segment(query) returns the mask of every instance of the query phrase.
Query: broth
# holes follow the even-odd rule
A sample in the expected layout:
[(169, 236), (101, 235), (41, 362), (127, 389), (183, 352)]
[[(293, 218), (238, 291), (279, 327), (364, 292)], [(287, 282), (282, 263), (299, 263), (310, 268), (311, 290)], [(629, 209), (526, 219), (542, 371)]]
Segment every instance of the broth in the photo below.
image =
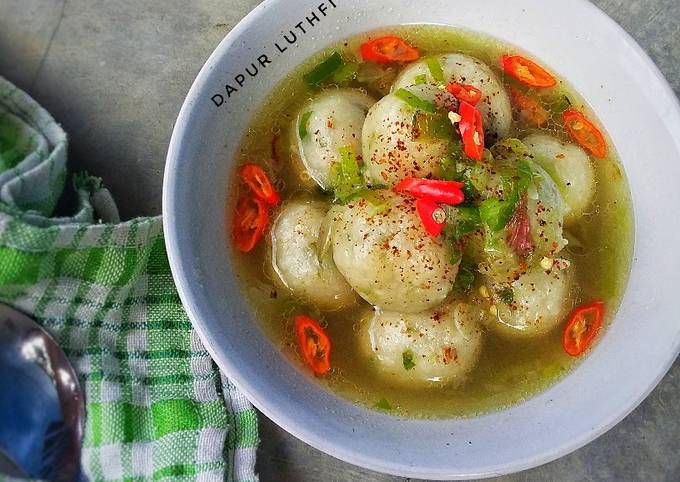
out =
[[(354, 306), (334, 311), (322, 310), (276, 285), (271, 267), (271, 244), (267, 240), (246, 254), (234, 250), (233, 258), (239, 282), (257, 320), (273, 343), (301, 370), (308, 370), (301, 358), (295, 334), (293, 315), (303, 313), (321, 321), (333, 343), (330, 372), (318, 381), (336, 394), (354, 402), (402, 416), (425, 418), (473, 416), (515, 404), (545, 389), (567, 374), (580, 359), (566, 354), (562, 346), (563, 322), (545, 336), (509, 338), (484, 329), (480, 359), (463, 384), (458, 386), (433, 383), (424, 387), (403, 386), (381, 376), (375, 356), (367, 355), (359, 345), (367, 340), (358, 335), (372, 314), (372, 305), (359, 298)], [(569, 243), (562, 253), (573, 262), (575, 277), (570, 293), (574, 306), (599, 298), (607, 306), (602, 332), (606, 330), (619, 304), (625, 288), (632, 258), (633, 230), (632, 209), (625, 175), (609, 141), (609, 152), (604, 159), (590, 158), (595, 171), (596, 188), (593, 200), (579, 220), (564, 231)], [(332, 203), (333, 196), (310, 184), (308, 177), (294, 169), (294, 148), (289, 140), (296, 115), (315, 93), (302, 80), (304, 74), (334, 51), (346, 59), (356, 59), (359, 47), (369, 36), (365, 34), (348, 39), (320, 52), (295, 69), (268, 97), (250, 125), (240, 147), (236, 165), (253, 162), (266, 166), (284, 200), (302, 198)], [(517, 51), (513, 47), (489, 37), (464, 31), (434, 26), (403, 26), (370, 33), (371, 38), (381, 35), (397, 35), (418, 48), (423, 56), (441, 53), (460, 52), (473, 56), (487, 64), (508, 88), (519, 84), (504, 73), (497, 62), (501, 54)], [(531, 127), (514, 115), (509, 137), (520, 138), (534, 132), (545, 132), (563, 141), (572, 141), (562, 125), (561, 112), (566, 102), (595, 119), (584, 100), (569, 85), (565, 79), (559, 79), (556, 88), (535, 93), (549, 113), (549, 118), (542, 128)], [(363, 89), (378, 99), (388, 92), (389, 85), (353, 80), (349, 86)], [(233, 211), (236, 198), (246, 190), (234, 173), (227, 208)], [(456, 298), (468, 298), (477, 292), (480, 282), (478, 278), (471, 291)]]

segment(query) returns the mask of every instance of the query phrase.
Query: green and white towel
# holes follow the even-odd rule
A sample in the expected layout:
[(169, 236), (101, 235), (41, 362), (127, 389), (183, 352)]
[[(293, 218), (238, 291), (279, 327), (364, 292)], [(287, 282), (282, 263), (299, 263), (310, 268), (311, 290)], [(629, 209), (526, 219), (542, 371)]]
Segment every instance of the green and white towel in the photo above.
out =
[(0, 302), (19, 309), (45, 325), (73, 363), (85, 391), (87, 418), (83, 449), (83, 468), (90, 480), (256, 480), (254, 468), (258, 434), (256, 413), (251, 405), (219, 371), (190, 324), (174, 286), (165, 251), (160, 218), (142, 218), (119, 224), (95, 223), (95, 216), (116, 220), (116, 207), (97, 179), (84, 176), (74, 180), (80, 201), (76, 215), (59, 219), (50, 217), (66, 182), (67, 138), (49, 114), (27, 95), (0, 77)]

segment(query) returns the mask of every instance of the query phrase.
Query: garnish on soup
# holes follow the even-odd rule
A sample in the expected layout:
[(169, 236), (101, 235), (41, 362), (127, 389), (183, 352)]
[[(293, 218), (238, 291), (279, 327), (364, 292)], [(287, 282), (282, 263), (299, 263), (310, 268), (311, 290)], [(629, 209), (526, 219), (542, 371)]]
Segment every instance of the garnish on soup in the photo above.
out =
[(363, 43), (360, 49), (362, 57), (364, 61), (384, 64), (394, 62), (407, 62), (419, 59), (419, 53), (417, 49), (411, 46), (404, 40), (399, 37), (393, 36), (386, 36)]
[(550, 87), (554, 87), (557, 83), (556, 79), (548, 72), (543, 68), (534, 62), (520, 55), (502, 55), (501, 60), (505, 72), (507, 73), (522, 83), (529, 86), (546, 88)]
[(331, 369), (330, 364), (331, 342), (323, 328), (313, 319), (304, 315), (299, 315), (295, 317), (295, 325), (299, 346), (304, 359), (316, 376), (320, 376), (324, 375)]

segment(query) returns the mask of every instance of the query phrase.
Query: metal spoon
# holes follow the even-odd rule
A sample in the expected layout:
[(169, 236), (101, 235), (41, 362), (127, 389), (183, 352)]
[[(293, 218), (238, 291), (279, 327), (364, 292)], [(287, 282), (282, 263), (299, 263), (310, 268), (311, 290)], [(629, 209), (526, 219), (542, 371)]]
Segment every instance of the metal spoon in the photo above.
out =
[(74, 370), (67, 358), (51, 336), (35, 322), (21, 313), (4, 305), (0, 305), (0, 474), (29, 477), (52, 481), (69, 482), (82, 480), (80, 464), (82, 439), (85, 416), (84, 397)]

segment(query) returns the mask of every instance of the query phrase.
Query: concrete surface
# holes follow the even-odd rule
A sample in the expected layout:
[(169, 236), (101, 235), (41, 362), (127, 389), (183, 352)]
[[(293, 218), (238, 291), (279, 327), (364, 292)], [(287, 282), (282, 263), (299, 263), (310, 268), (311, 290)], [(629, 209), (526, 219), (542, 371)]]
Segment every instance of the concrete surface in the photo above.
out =
[[(120, 203), (123, 218), (160, 213), (162, 176), (165, 154), (175, 117), (196, 73), (218, 42), (259, 1), (255, 0), (108, 0), (0, 0), (0, 74), (29, 92), (53, 114), (71, 136), (71, 169), (85, 169), (103, 178)], [(536, 469), (498, 479), (502, 481), (534, 481), (555, 480), (680, 481), (680, 361), (673, 368), (649, 398), (623, 422), (596, 441), (566, 457)], [(261, 416), (262, 443), (257, 464), (262, 480), (319, 481), (342, 481), (347, 480), (392, 481), (397, 478), (369, 472), (334, 459), (297, 440)], [(677, 95), (680, 91), (680, 0), (594, 0), (597, 4), (637, 39), (667, 76)]]

